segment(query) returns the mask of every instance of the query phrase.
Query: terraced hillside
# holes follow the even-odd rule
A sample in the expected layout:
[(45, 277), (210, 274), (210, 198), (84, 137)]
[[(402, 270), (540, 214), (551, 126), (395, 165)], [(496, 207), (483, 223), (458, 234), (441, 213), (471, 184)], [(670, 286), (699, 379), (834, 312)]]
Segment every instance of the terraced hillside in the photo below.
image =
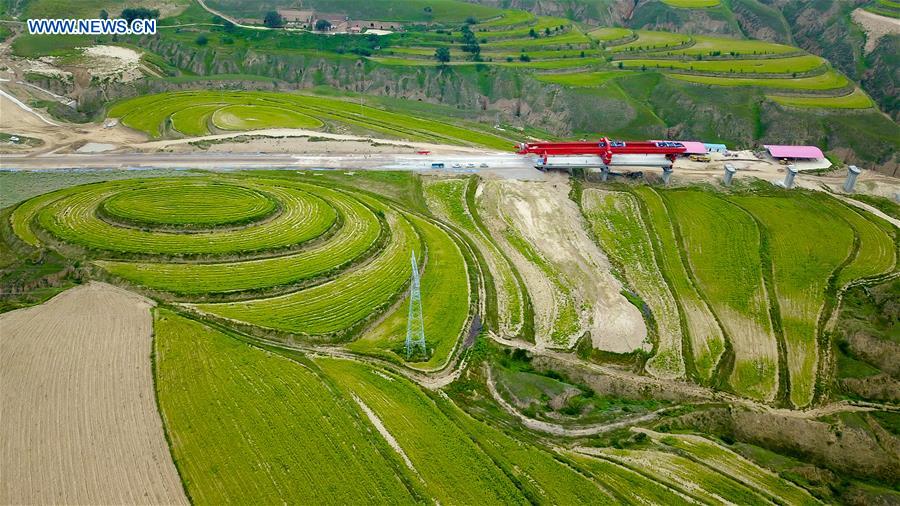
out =
[(469, 320), (471, 283), (458, 238), (430, 220), (358, 191), (335, 189), (300, 180), (235, 177), (128, 180), (69, 188), (42, 196), (18, 207), (9, 218), (20, 239), (34, 246), (49, 246), (71, 254), (85, 255), (105, 276), (177, 304), (182, 309), (288, 341), (300, 336), (313, 341), (339, 341), (352, 339), (361, 330), (387, 311), (393, 327), (383, 329), (383, 343), (368, 350), (399, 360), (405, 359), (399, 351), (405, 331), (404, 309), (395, 304), (401, 299), (411, 276), (410, 259), (413, 254), (424, 267), (423, 288), (427, 308), (428, 354), (417, 359), (435, 366), (446, 363)]
[[(856, 462), (862, 446), (880, 481), (892, 462), (864, 444), (879, 446), (881, 405), (837, 402), (828, 390), (834, 368), (846, 371), (848, 348), (833, 362), (830, 323), (846, 287), (897, 276), (897, 227), (822, 193), (747, 185), (724, 190), (707, 187), (666, 188), (637, 184), (596, 185), (559, 178), (545, 182), (422, 176), (413, 173), (256, 171), (125, 179), (72, 186), (41, 194), (2, 211), (3, 260), (11, 255), (59, 256), (77, 267), (79, 280), (102, 279), (156, 299), (152, 363), (159, 411), (187, 498), (196, 503), (295, 501), (328, 503), (499, 502), (507, 503), (812, 504), (834, 498), (791, 474), (768, 471), (773, 459), (746, 458), (747, 442), (772, 448), (767, 439), (787, 425), (791, 444), (806, 444), (824, 425), (847, 435), (828, 434), (844, 460)], [(426, 353), (405, 354), (412, 257), (420, 267)], [(742, 416), (774, 417), (763, 441), (749, 436), (761, 424), (737, 425)]]

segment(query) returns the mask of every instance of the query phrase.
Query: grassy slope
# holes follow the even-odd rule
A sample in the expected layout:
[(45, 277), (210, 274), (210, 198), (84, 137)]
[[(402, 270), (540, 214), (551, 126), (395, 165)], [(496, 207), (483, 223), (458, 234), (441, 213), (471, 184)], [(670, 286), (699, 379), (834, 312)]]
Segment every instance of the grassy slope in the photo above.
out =
[(701, 297), (691, 279), (681, 255), (670, 215), (665, 203), (658, 193), (648, 186), (643, 186), (635, 190), (645, 207), (652, 234), (661, 269), (670, 287), (674, 292), (684, 317), (693, 355), (693, 366), (701, 381), (708, 382), (712, 380), (717, 365), (725, 349), (725, 344), (722, 332), (707, 304)]
[(332, 378), (346, 396), (357, 396), (375, 413), (408, 457), (419, 475), (425, 482), (424, 486), (429, 496), (444, 504), (455, 503), (480, 504), (490, 503), (525, 504), (526, 499), (513, 483), (473, 441), (449, 418), (440, 411), (433, 400), (401, 378), (390, 374), (375, 371), (367, 366), (347, 361), (322, 358), (315, 361), (328, 376)]
[(647, 229), (644, 223), (635, 197), (625, 192), (604, 192), (588, 188), (582, 195), (582, 204), (586, 218), (600, 244), (637, 293), (648, 305), (657, 327), (657, 346), (654, 354), (647, 364), (648, 369), (654, 376), (671, 378), (684, 376), (685, 368), (682, 356), (682, 334), (678, 309), (659, 268)]
[(168, 432), (175, 461), (192, 502), (204, 504), (294, 502), (302, 503), (407, 502), (412, 500), (410, 483), (413, 479), (385, 442), (378, 439), (352, 406), (350, 399), (335, 391), (306, 367), (280, 356), (257, 349), (203, 325), (160, 308), (155, 323), (156, 382), (161, 413)]
[(740, 394), (759, 399), (771, 399), (777, 390), (778, 352), (769, 315), (769, 305), (763, 281), (762, 262), (760, 255), (760, 233), (753, 218), (737, 207), (710, 193), (695, 190), (666, 192), (665, 197), (677, 222), (687, 259), (694, 276), (728, 334), (735, 352), (735, 367), (730, 379), (731, 386)]
[(732, 200), (751, 212), (766, 230), (769, 252), (773, 266), (773, 280), (780, 307), (781, 325), (786, 345), (792, 404), (798, 407), (807, 406), (812, 400), (817, 376), (819, 317), (825, 301), (830, 277), (852, 252), (854, 247), (854, 231), (847, 223), (831, 214), (815, 200), (809, 197), (780, 195), (772, 197), (733, 197)]

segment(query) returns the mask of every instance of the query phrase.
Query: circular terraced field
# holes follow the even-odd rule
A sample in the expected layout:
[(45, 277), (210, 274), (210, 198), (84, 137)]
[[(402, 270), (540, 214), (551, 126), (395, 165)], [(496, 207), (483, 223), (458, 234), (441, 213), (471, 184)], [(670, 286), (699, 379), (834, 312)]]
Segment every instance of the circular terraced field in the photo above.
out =
[(240, 186), (225, 184), (176, 184), (156, 186), (125, 191), (105, 200), (100, 208), (103, 215), (112, 221), (152, 228), (159, 227), (208, 228), (250, 223), (274, 214), (279, 208), (277, 200), (263, 192)]
[(333, 340), (357, 333), (403, 295), (411, 277), (410, 257), (415, 253), (421, 263), (427, 263), (427, 247), (421, 235), (422, 219), (366, 194), (294, 180), (218, 176), (106, 182), (65, 189), (24, 202), (11, 214), (12, 227), (24, 242), (54, 248), (67, 255), (83, 256), (104, 277), (174, 302), (198, 315), (280, 336), (305, 336)]

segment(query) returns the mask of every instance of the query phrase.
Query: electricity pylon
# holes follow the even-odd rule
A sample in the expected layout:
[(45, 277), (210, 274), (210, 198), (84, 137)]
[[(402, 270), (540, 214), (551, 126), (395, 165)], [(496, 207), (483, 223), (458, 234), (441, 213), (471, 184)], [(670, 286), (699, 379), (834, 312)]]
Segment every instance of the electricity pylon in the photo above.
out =
[(424, 331), (424, 326), (420, 288), (420, 279), (415, 256), (415, 251), (411, 255), (412, 277), (410, 291), (410, 299), (405, 347), (407, 358), (410, 358), (415, 348), (420, 347), (423, 353), (427, 353)]

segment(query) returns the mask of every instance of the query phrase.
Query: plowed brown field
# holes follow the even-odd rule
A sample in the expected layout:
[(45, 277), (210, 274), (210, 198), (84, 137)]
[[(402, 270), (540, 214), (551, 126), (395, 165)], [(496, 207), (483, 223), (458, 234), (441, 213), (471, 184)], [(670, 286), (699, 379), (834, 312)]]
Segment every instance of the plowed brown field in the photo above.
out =
[(188, 503), (167, 446), (155, 402), (150, 358), (152, 338), (151, 302), (136, 295), (100, 282), (71, 289), (40, 306), (0, 315), (0, 504), (184, 504)]

